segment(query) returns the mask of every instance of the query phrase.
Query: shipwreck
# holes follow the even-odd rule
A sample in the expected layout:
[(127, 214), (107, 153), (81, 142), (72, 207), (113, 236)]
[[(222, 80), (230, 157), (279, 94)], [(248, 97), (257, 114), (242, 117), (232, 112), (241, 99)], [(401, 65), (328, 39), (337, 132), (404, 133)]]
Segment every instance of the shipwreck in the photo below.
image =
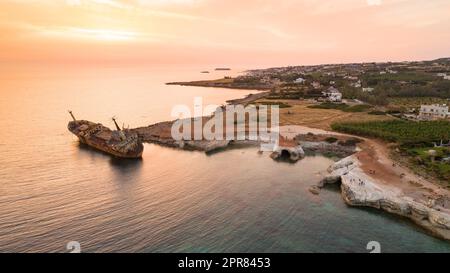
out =
[(100, 124), (84, 120), (77, 120), (71, 111), (68, 111), (74, 121), (69, 122), (68, 126), (68, 130), (76, 136), (77, 136), (80, 142), (98, 150), (109, 154), (119, 158), (125, 158), (134, 159), (141, 158), (143, 153), (144, 147), (142, 142), (139, 138), (138, 134), (127, 129), (119, 127), (115, 118), (112, 119), (116, 127), (116, 130), (112, 130)]

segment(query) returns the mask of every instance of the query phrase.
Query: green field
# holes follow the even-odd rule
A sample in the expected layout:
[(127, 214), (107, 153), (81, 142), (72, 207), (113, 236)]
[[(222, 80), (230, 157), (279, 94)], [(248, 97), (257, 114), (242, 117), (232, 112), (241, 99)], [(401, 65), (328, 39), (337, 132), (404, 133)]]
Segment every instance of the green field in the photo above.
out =
[(372, 106), (365, 104), (350, 106), (344, 103), (333, 103), (328, 102), (324, 103), (321, 103), (323, 104), (309, 106), (309, 108), (316, 109), (333, 109), (340, 110), (346, 112), (364, 112), (372, 108)]
[(435, 75), (427, 73), (421, 72), (400, 72), (396, 74), (392, 74), (386, 73), (387, 74), (374, 73), (366, 73), (363, 77), (363, 79), (373, 85), (381, 82), (403, 81), (407, 82), (424, 83), (431, 82), (440, 78)]
[(441, 98), (425, 97), (403, 98), (398, 97), (396, 98), (389, 98), (389, 106), (399, 108), (409, 109), (414, 108), (420, 108), (421, 105), (430, 104), (448, 104), (450, 100)]
[(363, 122), (359, 123), (337, 123), (332, 125), (332, 129), (341, 132), (357, 135), (377, 138), (392, 142), (399, 144), (400, 156), (410, 162), (412, 169), (421, 170), (443, 181), (450, 181), (450, 163), (443, 160), (450, 156), (450, 148), (446, 147), (434, 147), (433, 143), (439, 143), (442, 139), (446, 144), (450, 138), (450, 121), (438, 121), (420, 122), (397, 120), (392, 120), (388, 121)]
[(378, 138), (389, 141), (398, 143), (402, 145), (422, 146), (426, 146), (430, 145), (434, 142), (438, 142), (441, 140), (448, 141), (450, 138), (450, 121), (438, 121), (420, 122), (397, 120), (393, 120), (389, 121), (382, 121), (353, 123), (338, 123), (332, 125), (332, 129), (341, 132), (358, 135)]
[(261, 101), (263, 102), (258, 102), (257, 105), (264, 105), (273, 106), (271, 105), (277, 106), (281, 109), (286, 108), (291, 108), (292, 106), (286, 103), (277, 101)]
[[(437, 174), (438, 177), (445, 180), (450, 181), (450, 164), (442, 161), (442, 159), (450, 156), (450, 147), (432, 147), (434, 148), (425, 147), (423, 148), (411, 148), (406, 150), (409, 156), (411, 156), (412, 160), (416, 165), (420, 166), (426, 170), (431, 173)], [(434, 151), (435, 154), (433, 155), (430, 154), (430, 150)]]

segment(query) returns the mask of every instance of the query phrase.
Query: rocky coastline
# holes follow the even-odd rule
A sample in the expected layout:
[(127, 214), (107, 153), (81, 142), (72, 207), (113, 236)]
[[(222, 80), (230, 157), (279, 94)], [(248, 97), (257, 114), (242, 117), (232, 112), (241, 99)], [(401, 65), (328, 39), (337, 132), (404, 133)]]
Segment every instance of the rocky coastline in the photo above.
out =
[[(290, 161), (295, 162), (304, 158), (306, 154), (314, 154), (318, 153), (328, 155), (334, 155), (341, 158), (354, 153), (356, 149), (356, 143), (347, 144), (350, 138), (346, 137), (329, 135), (298, 134), (297, 136), (290, 138), (284, 136), (282, 131), (279, 143), (273, 147), (271, 156), (275, 161), (287, 155)], [(208, 153), (227, 148), (231, 146), (240, 145), (259, 145), (267, 142), (261, 139), (257, 140), (248, 139), (248, 132), (246, 132), (246, 138), (242, 140), (176, 140), (172, 138), (171, 131), (174, 121), (170, 122), (163, 122), (148, 126), (132, 129), (133, 132), (137, 134), (142, 141), (147, 143), (156, 144), (168, 147), (187, 150), (200, 151)], [(324, 139), (332, 137), (337, 140), (332, 143), (324, 141)], [(279, 129), (283, 131), (284, 126)]]
[(240, 83), (236, 82), (232, 79), (223, 79), (219, 80), (213, 80), (182, 82), (170, 82), (165, 84), (168, 85), (191, 86), (199, 87), (222, 88), (232, 89), (249, 90), (255, 90), (264, 91), (271, 90), (273, 86), (265, 84), (256, 84)]
[[(273, 148), (270, 157), (275, 160), (286, 160), (292, 162), (300, 160), (309, 154), (321, 154), (341, 158), (328, 169), (328, 173), (320, 184), (310, 188), (311, 194), (318, 195), (327, 184), (340, 184), (342, 197), (347, 205), (357, 207), (369, 207), (378, 209), (410, 219), (433, 235), (446, 240), (450, 240), (450, 199), (448, 191), (438, 192), (432, 187), (424, 186), (427, 182), (421, 181), (417, 189), (415, 185), (407, 185), (420, 179), (411, 174), (407, 175), (409, 182), (395, 181), (404, 178), (404, 172), (408, 173), (408, 170), (393, 170), (395, 164), (386, 158), (386, 154), (375, 147), (370, 147), (369, 143), (373, 144), (373, 140), (363, 139), (352, 136), (299, 126), (288, 125), (280, 127), (280, 141)], [(260, 140), (256, 141), (248, 139), (236, 141), (222, 140), (187, 140), (177, 141), (172, 138), (171, 131), (174, 121), (159, 123), (145, 127), (132, 129), (139, 137), (141, 141), (178, 149), (199, 151), (210, 153), (241, 145), (259, 145), (265, 142)], [(250, 95), (245, 98), (227, 102), (231, 104), (242, 103), (250, 103), (267, 94), (263, 92), (255, 95)], [(366, 169), (376, 163), (385, 177), (379, 177), (371, 174), (372, 170)], [(367, 154), (364, 163), (360, 157), (363, 154)], [(212, 117), (203, 117), (204, 124)], [(368, 153), (375, 157), (367, 157)], [(376, 157), (382, 155), (382, 159)]]
[(362, 207), (369, 207), (378, 209), (404, 217), (408, 218), (435, 236), (446, 240), (450, 240), (450, 210), (438, 204), (434, 198), (423, 199), (415, 198), (399, 188), (394, 187), (376, 180), (366, 173), (361, 167), (361, 163), (356, 155), (352, 155), (337, 162), (328, 169), (329, 173), (318, 186), (313, 188), (311, 192), (318, 194), (317, 190), (322, 188), (329, 184), (340, 183), (342, 196), (344, 200), (349, 206)]
[[(342, 159), (329, 167), (327, 175), (319, 184), (310, 188), (310, 193), (318, 195), (327, 184), (340, 184), (343, 199), (349, 206), (360, 207), (370, 207), (408, 218), (435, 236), (450, 241), (450, 210), (438, 201), (439, 193), (433, 191), (423, 199), (404, 191), (399, 185), (393, 185), (388, 182), (378, 180), (370, 175), (363, 167), (358, 155), (361, 151), (357, 144), (364, 140), (349, 136), (319, 133), (314, 134), (296, 131), (292, 138), (280, 137), (280, 143), (274, 147), (270, 157), (277, 161), (285, 157), (288, 161), (295, 162), (302, 159), (308, 154), (331, 154)], [(151, 143), (178, 149), (199, 151), (210, 153), (226, 149), (235, 145), (260, 145), (262, 141), (245, 140), (239, 141), (220, 140), (176, 141), (171, 136), (171, 127), (174, 122), (162, 122), (151, 126), (133, 129), (139, 136), (143, 142)]]

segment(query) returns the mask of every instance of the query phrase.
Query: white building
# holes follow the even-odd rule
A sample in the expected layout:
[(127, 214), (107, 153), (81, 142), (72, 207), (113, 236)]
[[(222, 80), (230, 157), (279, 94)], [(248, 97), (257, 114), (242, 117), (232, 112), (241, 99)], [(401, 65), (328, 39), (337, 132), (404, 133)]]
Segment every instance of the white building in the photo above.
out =
[(354, 76), (345, 76), (344, 79), (352, 80), (357, 81), (358, 79), (358, 77)]
[(327, 99), (328, 101), (333, 102), (341, 102), (342, 100), (343, 95), (342, 94), (339, 90), (334, 87), (330, 87), (328, 90), (323, 92), (323, 94)]
[(434, 105), (422, 105), (420, 111), (419, 115), (419, 119), (424, 120), (432, 120), (450, 118), (449, 107), (446, 105), (432, 104)]
[(312, 85), (314, 89), (319, 89), (321, 86), (322, 85), (318, 82), (314, 82), (310, 85)]
[(361, 88), (362, 87), (362, 83), (359, 79), (357, 82), (354, 82), (349, 85), (356, 88)]
[(437, 76), (441, 77), (446, 80), (450, 80), (450, 75), (448, 75), (445, 73), (438, 73)]
[(303, 84), (306, 80), (302, 78), (299, 78), (295, 80), (294, 83), (301, 84)]
[(374, 91), (374, 88), (368, 87), (366, 88), (362, 88), (362, 91), (365, 92), (370, 93)]

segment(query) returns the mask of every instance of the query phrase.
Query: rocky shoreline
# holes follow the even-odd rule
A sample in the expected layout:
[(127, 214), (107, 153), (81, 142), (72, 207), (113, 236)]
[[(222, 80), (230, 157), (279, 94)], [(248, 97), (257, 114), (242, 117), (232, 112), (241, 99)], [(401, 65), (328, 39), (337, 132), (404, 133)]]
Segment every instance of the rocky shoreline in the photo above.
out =
[(272, 86), (269, 86), (265, 84), (261, 84), (251, 85), (244, 83), (237, 83), (232, 80), (234, 79), (229, 79), (231, 80), (207, 80), (201, 81), (179, 82), (169, 82), (165, 84), (168, 85), (191, 86), (199, 87), (222, 88), (232, 89), (249, 90), (255, 90), (264, 91), (271, 90)]
[(228, 140), (181, 140), (179, 141), (172, 138), (171, 133), (171, 129), (174, 122), (172, 121), (170, 122), (163, 122), (148, 126), (149, 127), (143, 127), (137, 128), (132, 130), (138, 134), (140, 138), (143, 142), (157, 144), (163, 146), (180, 149), (195, 151), (202, 151), (207, 153), (226, 148), (233, 144), (237, 143), (244, 144), (257, 144), (258, 142), (255, 143), (248, 140), (242, 141), (237, 142)]
[(361, 168), (361, 164), (357, 155), (352, 155), (330, 166), (329, 173), (317, 187), (310, 191), (318, 195), (318, 189), (325, 187), (328, 184), (341, 183), (341, 190), (344, 201), (350, 206), (375, 208), (404, 217), (408, 218), (437, 237), (450, 241), (450, 211), (436, 203), (435, 200), (430, 198), (427, 202), (410, 196), (400, 189), (380, 182), (370, 176)]
[[(337, 156), (341, 158), (350, 155), (354, 153), (356, 149), (356, 143), (346, 144), (348, 140), (353, 138), (339, 136), (327, 135), (323, 135), (319, 134), (315, 135), (311, 133), (307, 134), (299, 134), (294, 137), (289, 138), (284, 136), (283, 132), (281, 132), (282, 136), (276, 146), (274, 146), (271, 156), (274, 159), (280, 159), (286, 152), (290, 160), (294, 162), (304, 158), (307, 153), (314, 153), (329, 154)], [(130, 130), (138, 135), (142, 142), (157, 144), (168, 147), (187, 150), (202, 151), (208, 153), (227, 148), (234, 145), (259, 145), (267, 142), (261, 139), (257, 140), (248, 139), (248, 133), (246, 130), (246, 139), (242, 140), (176, 140), (172, 138), (171, 129), (174, 121), (158, 123), (147, 127), (142, 127)], [(332, 143), (326, 142), (325, 139), (332, 137), (336, 140)], [(211, 117), (203, 117), (206, 121)], [(284, 127), (279, 128), (283, 131)]]
[[(350, 206), (375, 208), (404, 217), (408, 218), (435, 236), (450, 241), (450, 210), (431, 197), (440, 195), (436, 193), (431, 193), (425, 198), (420, 198), (405, 192), (402, 188), (385, 181), (380, 181), (373, 177), (364, 170), (360, 161), (357, 143), (363, 140), (349, 136), (319, 133), (314, 134), (296, 131), (293, 138), (281, 137), (279, 145), (275, 146), (271, 156), (275, 161), (287, 156), (287, 160), (295, 162), (304, 158), (306, 154), (332, 154), (342, 159), (329, 167), (328, 174), (318, 185), (310, 188), (310, 192), (314, 194), (320, 194), (321, 189), (328, 184), (340, 183), (343, 200)], [(144, 142), (157, 144), (178, 149), (201, 151), (209, 153), (229, 148), (235, 145), (258, 145), (264, 142), (249, 140), (235, 141), (223, 140), (175, 141), (171, 136), (171, 127), (174, 122), (163, 122), (151, 126), (133, 129)], [(336, 141), (330, 143), (331, 138)], [(428, 192), (432, 190), (427, 188)]]
[(271, 92), (261, 92), (254, 94), (250, 94), (243, 98), (238, 99), (228, 100), (227, 103), (231, 105), (247, 105), (252, 103), (258, 100), (266, 98), (270, 93)]
[[(370, 207), (408, 218), (435, 236), (450, 241), (450, 198), (448, 192), (437, 193), (435, 188), (429, 186), (426, 181), (421, 181), (418, 187), (407, 184), (421, 179), (409, 175), (405, 175), (409, 180), (403, 179), (404, 175), (401, 170), (394, 171), (396, 164), (389, 161), (380, 150), (367, 144), (373, 141), (352, 136), (299, 126), (284, 126), (279, 128), (280, 132), (280, 140), (271, 153), (271, 157), (275, 160), (287, 160), (293, 162), (300, 160), (308, 154), (321, 154), (335, 156), (342, 159), (328, 168), (329, 173), (319, 185), (310, 188), (311, 194), (320, 194), (321, 189), (328, 184), (340, 183), (342, 196), (347, 205), (358, 207)], [(201, 151), (208, 153), (219, 151), (233, 146), (246, 145), (259, 145), (265, 142), (246, 139), (237, 141), (221, 140), (187, 140), (177, 141), (172, 138), (171, 131), (174, 121), (159, 123), (145, 127), (132, 129), (143, 142), (156, 144), (177, 149)], [(371, 174), (374, 163), (382, 166), (375, 175)], [(383, 155), (383, 159), (367, 156), (371, 154)], [(254, 100), (257, 96), (251, 95), (244, 100)], [(212, 117), (203, 117), (203, 125)], [(444, 201), (436, 199), (436, 196), (442, 196)], [(407, 169), (402, 171), (408, 173)]]

